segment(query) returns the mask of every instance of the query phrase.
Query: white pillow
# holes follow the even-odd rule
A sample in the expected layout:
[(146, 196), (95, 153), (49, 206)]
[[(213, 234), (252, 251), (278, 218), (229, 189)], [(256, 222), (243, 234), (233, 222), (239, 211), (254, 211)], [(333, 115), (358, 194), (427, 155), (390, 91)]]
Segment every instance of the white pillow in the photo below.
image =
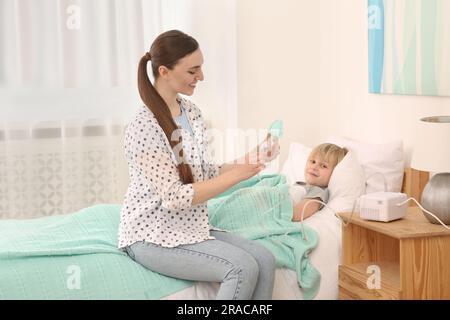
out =
[(288, 157), (284, 163), (281, 173), (285, 175), (288, 185), (292, 185), (297, 181), (305, 181), (304, 170), (307, 160), (312, 149), (297, 142), (290, 143)]
[(348, 212), (352, 210), (354, 204), (359, 197), (364, 194), (365, 188), (365, 176), (364, 171), (353, 152), (349, 151), (342, 161), (334, 168), (328, 187), (329, 189), (330, 198), (327, 204), (337, 212)]
[(380, 191), (384, 191), (384, 180), (382, 176), (375, 173), (380, 173), (385, 177), (387, 190), (391, 192), (401, 192), (404, 170), (404, 158), (403, 145), (402, 141), (395, 141), (390, 143), (378, 144), (374, 144), (366, 143), (342, 137), (331, 137), (326, 141), (348, 149), (354, 152), (365, 173), (366, 185), (366, 193), (370, 193)]

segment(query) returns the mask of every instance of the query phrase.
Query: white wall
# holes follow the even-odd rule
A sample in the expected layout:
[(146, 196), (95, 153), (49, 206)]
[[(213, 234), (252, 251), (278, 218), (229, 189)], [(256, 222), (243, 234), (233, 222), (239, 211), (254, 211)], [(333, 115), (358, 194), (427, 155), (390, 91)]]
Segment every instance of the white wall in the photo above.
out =
[(343, 135), (352, 138), (375, 143), (402, 139), (406, 150), (407, 166), (409, 164), (417, 121), (423, 116), (450, 114), (450, 97), (436, 97), (368, 94), (368, 60), (367, 1), (357, 0), (320, 0), (320, 59), (321, 63), (320, 84), (320, 133), (321, 139), (325, 139), (330, 135)]
[(290, 141), (298, 141), (311, 146), (321, 142), (331, 135), (341, 135), (368, 142), (379, 143), (400, 139), (404, 141), (407, 165), (409, 164), (416, 123), (422, 116), (450, 114), (450, 97), (401, 96), (397, 95), (377, 95), (368, 93), (367, 1), (363, 0), (277, 0), (239, 0), (237, 8), (238, 29), (238, 126), (242, 128), (259, 127), (266, 128), (274, 117), (284, 119), (286, 132), (282, 145), (281, 163), (285, 159)]
[(238, 127), (245, 129), (266, 129), (274, 119), (283, 119), (284, 123), (285, 134), (281, 142), (281, 151), (280, 162), (282, 163), (287, 155), (289, 141), (298, 140), (312, 145), (318, 142), (319, 90), (319, 39), (318, 35), (319, 25), (319, 1), (305, 0), (237, 0), (238, 78)]

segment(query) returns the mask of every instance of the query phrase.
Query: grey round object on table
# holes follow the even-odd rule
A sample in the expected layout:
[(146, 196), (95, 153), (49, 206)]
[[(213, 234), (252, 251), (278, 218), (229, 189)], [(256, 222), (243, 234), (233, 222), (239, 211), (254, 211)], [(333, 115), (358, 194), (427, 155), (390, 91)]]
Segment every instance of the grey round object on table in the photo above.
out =
[[(450, 225), (450, 173), (440, 173), (433, 176), (427, 184), (422, 194), (421, 201), (421, 205), (427, 210), (434, 214), (446, 225)], [(425, 216), (431, 223), (436, 224), (440, 224), (434, 217), (424, 212), (423, 213)]]

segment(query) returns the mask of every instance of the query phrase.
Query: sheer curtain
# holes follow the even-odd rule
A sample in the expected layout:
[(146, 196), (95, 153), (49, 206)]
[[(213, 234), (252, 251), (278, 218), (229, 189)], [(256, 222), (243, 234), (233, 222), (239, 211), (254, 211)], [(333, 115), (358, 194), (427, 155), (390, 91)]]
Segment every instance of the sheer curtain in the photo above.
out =
[(171, 29), (180, 29), (195, 37), (199, 42), (205, 58), (205, 80), (191, 99), (200, 107), (210, 125), (222, 130), (236, 127), (236, 19), (235, 0), (39, 0), (0, 0), (0, 217), (25, 217), (67, 213), (95, 203), (121, 203), (127, 186), (128, 172), (123, 158), (122, 143), (124, 126), (141, 103), (136, 87), (136, 72), (139, 59), (149, 48), (154, 38), (162, 32)]

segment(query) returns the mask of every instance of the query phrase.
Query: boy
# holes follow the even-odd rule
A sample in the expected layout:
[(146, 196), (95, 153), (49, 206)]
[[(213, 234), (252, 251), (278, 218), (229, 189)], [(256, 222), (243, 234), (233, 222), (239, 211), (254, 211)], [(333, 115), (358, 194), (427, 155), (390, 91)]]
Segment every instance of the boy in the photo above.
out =
[[(332, 172), (338, 163), (344, 158), (348, 151), (346, 148), (342, 148), (333, 144), (326, 143), (318, 146), (313, 149), (308, 158), (305, 168), (305, 182), (297, 182), (296, 185), (290, 187), (289, 191), (293, 202), (293, 221), (301, 221), (301, 217), (302, 211), (308, 201), (312, 199), (319, 200), (326, 203), (329, 197), (328, 186)], [(308, 204), (304, 213), (304, 219), (310, 217), (324, 206), (316, 202), (312, 202)]]

